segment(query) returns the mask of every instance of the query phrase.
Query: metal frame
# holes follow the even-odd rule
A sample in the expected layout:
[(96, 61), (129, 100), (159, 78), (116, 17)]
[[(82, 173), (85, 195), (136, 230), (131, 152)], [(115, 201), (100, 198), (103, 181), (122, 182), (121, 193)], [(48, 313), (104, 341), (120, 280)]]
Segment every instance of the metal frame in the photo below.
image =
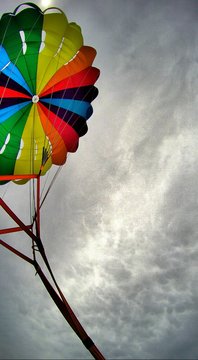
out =
[[(23, 231), (32, 239), (33, 259), (32, 259), (19, 251), (1, 239), (0, 240), (0, 244), (13, 253), (32, 265), (33, 265), (36, 271), (52, 299), (64, 317), (74, 331), (81, 340), (84, 345), (93, 356), (97, 360), (106, 360), (92, 340), (88, 335), (82, 326), (72, 310), (57, 283), (54, 276), (48, 261), (42, 242), (40, 238), (40, 174), (38, 175), (17, 175), (0, 176), (0, 181), (11, 180), (32, 179), (36, 179), (37, 183), (37, 188), (36, 213), (32, 224), (26, 225), (12, 210), (5, 202), (1, 197), (0, 200), (0, 206), (3, 208), (10, 218), (12, 218), (18, 226), (4, 229), (0, 229), (0, 234), (6, 234), (18, 232)], [(35, 247), (36, 247), (44, 261), (45, 264), (50, 274), (54, 284), (53, 286), (46, 277), (36, 259), (35, 251)], [(33, 229), (35, 224), (35, 234)]]
[(40, 237), (40, 175), (33, 175), (29, 174), (31, 175), (1, 175), (0, 177), (0, 181), (11, 180), (18, 180), (29, 179), (27, 180), (36, 179), (37, 181), (37, 186), (36, 215), (34, 220), (32, 224), (28, 225), (25, 225), (16, 215), (8, 206), (3, 200), (4, 199), (0, 198), (0, 204), (7, 214), (20, 226), (16, 227), (12, 227), (3, 229), (0, 229), (0, 235), (14, 232), (23, 231), (27, 232), (30, 237), (31, 237), (30, 232), (28, 231), (33, 230), (33, 226), (35, 222), (36, 224), (36, 228), (38, 232), (37, 236), (38, 234)]

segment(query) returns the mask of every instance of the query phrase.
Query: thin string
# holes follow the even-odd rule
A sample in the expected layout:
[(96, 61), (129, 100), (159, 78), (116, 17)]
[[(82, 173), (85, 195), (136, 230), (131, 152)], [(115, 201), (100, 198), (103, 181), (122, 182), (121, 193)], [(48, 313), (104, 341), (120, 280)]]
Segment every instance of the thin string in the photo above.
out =
[[(11, 182), (6, 182), (8, 183), (4, 184), (5, 186), (3, 194), (1, 196), (2, 199), (4, 199), (8, 191), (8, 190), (10, 183)], [(1, 186), (2, 186), (2, 185), (1, 184)]]
[(59, 166), (56, 171), (46, 191), (41, 202), (40, 207), (41, 208), (43, 204), (46, 199), (46, 198), (49, 193), (49, 192), (54, 184), (58, 176), (62, 169), (62, 166)]

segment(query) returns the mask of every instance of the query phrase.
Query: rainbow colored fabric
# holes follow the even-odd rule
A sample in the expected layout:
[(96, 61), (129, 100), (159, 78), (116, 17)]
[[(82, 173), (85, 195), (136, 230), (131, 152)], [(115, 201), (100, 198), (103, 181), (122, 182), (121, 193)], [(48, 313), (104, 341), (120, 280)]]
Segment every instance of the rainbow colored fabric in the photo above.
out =
[(4, 14), (0, 21), (0, 164), (0, 175), (39, 174), (45, 174), (52, 164), (61, 165), (65, 163), (68, 152), (76, 152), (78, 145), (79, 137), (84, 135), (87, 131), (87, 120), (91, 115), (93, 111), (91, 103), (96, 97), (98, 93), (97, 89), (94, 85), (99, 75), (99, 70), (92, 66), (96, 53), (95, 48), (84, 46), (80, 27), (74, 23), (69, 23), (64, 13), (56, 9), (42, 12), (35, 4), (28, 3), (16, 8), (13, 13)]

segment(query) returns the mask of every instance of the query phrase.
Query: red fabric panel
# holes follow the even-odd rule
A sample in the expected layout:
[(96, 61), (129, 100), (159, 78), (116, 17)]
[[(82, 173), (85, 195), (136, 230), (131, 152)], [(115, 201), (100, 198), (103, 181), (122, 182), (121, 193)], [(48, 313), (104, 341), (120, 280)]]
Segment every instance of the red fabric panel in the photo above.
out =
[(39, 102), (39, 107), (40, 109), (46, 116), (51, 123), (54, 128), (56, 129), (63, 140), (65, 144), (66, 148), (68, 152), (74, 152), (77, 150), (78, 146), (79, 137), (76, 131), (69, 125), (63, 120), (40, 103)]
[(24, 98), (31, 99), (31, 97), (20, 92), (7, 88), (0, 86), (0, 97), (3, 98)]
[(72, 88), (77, 88), (79, 87), (93, 85), (96, 81), (99, 75), (99, 70), (96, 68), (92, 67), (88, 67), (78, 73), (68, 77), (56, 84), (45, 92), (40, 94), (41, 98), (42, 97), (51, 93), (52, 92), (53, 93), (57, 91)]

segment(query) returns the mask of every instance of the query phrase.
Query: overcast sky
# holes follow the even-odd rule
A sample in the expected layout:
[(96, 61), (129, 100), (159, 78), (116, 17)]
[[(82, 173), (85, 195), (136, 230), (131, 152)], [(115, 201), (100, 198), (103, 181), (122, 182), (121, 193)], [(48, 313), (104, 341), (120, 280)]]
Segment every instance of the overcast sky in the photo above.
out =
[[(81, 24), (85, 44), (95, 47), (98, 53), (95, 64), (102, 72), (97, 84), (99, 95), (93, 104), (94, 114), (88, 121), (89, 131), (81, 140), (77, 153), (69, 156), (42, 209), (42, 237), (48, 257), (58, 281), (69, 303), (90, 335), (107, 359), (196, 359), (198, 352), (198, 244), (197, 240), (198, 198), (197, 174), (198, 166), (198, 2), (189, 0), (71, 0), (61, 1), (55, 0), (50, 3), (64, 10), (69, 20)], [(32, 267), (1, 247), (0, 261), (0, 359), (91, 359), (90, 355), (59, 313)], [(12, 185), (0, 189), (8, 203), (22, 216), (26, 217), (26, 208), (21, 197), (29, 188)], [(31, 255), (31, 241), (21, 234), (3, 237), (26, 253)], [(0, 13), (11, 11), (22, 1), (10, 0), (0, 0)], [(1, 211), (1, 227), (5, 225), (6, 219)], [(40, 6), (42, 1), (34, 1)]]

